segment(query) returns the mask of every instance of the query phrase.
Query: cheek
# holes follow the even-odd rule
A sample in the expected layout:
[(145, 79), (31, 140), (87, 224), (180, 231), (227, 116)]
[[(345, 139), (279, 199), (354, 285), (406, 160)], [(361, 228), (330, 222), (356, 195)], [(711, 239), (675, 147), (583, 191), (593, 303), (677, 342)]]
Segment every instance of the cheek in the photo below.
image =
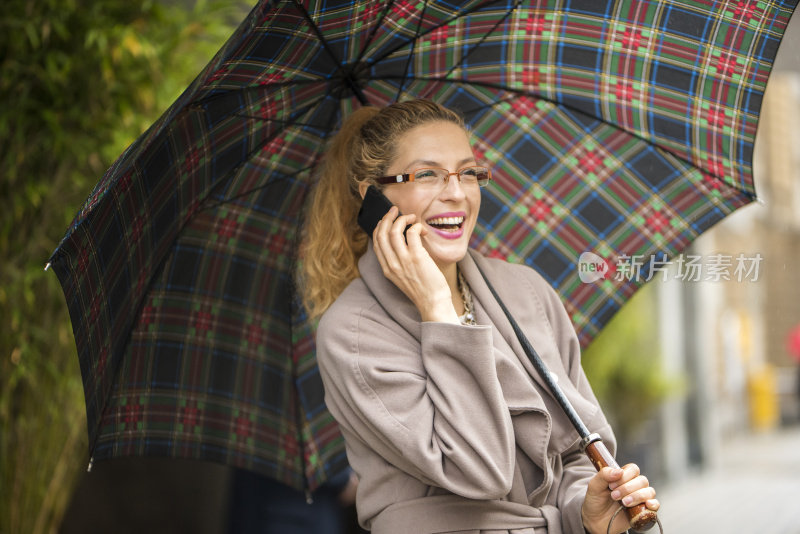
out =
[(472, 194), (470, 198), (470, 205), (472, 214), (474, 219), (477, 219), (481, 204), (481, 194), (479, 189), (478, 191)]
[(385, 191), (385, 194), (390, 201), (398, 207), (401, 213), (405, 215), (414, 214), (421, 215), (423, 208), (423, 203), (421, 198), (412, 190), (400, 190), (399, 187), (392, 190)]

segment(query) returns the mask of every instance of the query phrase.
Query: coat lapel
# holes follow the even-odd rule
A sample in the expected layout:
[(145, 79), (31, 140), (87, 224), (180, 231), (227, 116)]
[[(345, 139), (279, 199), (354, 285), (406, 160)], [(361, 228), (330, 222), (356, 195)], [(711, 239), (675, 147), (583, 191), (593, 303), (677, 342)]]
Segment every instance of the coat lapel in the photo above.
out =
[[(490, 291), (475, 264), (479, 263), (500, 297), (508, 308), (549, 370), (554, 376), (563, 393), (586, 423), (593, 421), (598, 412), (598, 407), (580, 394), (570, 380), (552, 330), (562, 325), (551, 325), (545, 312), (541, 298), (527, 280), (510, 280), (497, 276), (493, 264), (471, 249), (469, 254), (459, 264), (475, 297), (487, 315), (487, 324), (492, 324), (505, 344), (512, 352), (527, 375), (536, 385), (517, 391), (510, 392), (511, 406), (544, 411), (553, 434), (547, 446), (550, 453), (561, 453), (575, 443), (579, 436), (556, 399), (524, 351), (508, 319)], [(515, 381), (514, 385), (524, 387), (523, 382)], [(519, 430), (526, 433), (531, 429), (526, 427)], [(503, 384), (504, 393), (507, 387)]]
[[(504, 343), (515, 355), (529, 375), (538, 385), (541, 390), (550, 394), (546, 384), (529, 360), (522, 347), (505, 314), (491, 293), (475, 263), (484, 259), (476, 255), (476, 260), (471, 252), (458, 264), (470, 287), (474, 298), (478, 300), (487, 316), (486, 324), (492, 324)], [(515, 317), (519, 324), (524, 325), (532, 323), (534, 319), (527, 316), (528, 308), (514, 309)], [(497, 280), (490, 280), (498, 293), (503, 298), (502, 293)], [(482, 262), (481, 266), (485, 274), (491, 278), (490, 269)], [(530, 408), (545, 408), (543, 404), (537, 403)]]

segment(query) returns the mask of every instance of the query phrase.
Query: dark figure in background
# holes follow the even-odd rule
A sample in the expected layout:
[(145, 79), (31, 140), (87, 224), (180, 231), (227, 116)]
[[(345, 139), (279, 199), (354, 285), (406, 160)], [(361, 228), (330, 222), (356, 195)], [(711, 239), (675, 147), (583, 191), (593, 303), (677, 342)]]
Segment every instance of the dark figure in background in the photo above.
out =
[(310, 504), (304, 492), (296, 490), (267, 477), (242, 469), (236, 469), (233, 475), (228, 525), (228, 534), (358, 534), (363, 531), (359, 529), (355, 516), (355, 477), (350, 470), (337, 475), (313, 493)]

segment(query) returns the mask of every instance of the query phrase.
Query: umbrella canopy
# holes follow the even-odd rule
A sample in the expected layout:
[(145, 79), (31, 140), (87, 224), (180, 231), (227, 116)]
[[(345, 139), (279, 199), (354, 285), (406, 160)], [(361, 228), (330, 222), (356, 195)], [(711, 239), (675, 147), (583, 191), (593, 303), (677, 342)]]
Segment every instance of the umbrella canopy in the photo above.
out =
[(607, 277), (594, 283), (581, 283), (578, 270), (579, 254), (589, 250), (613, 264), (625, 256), (675, 255), (712, 224), (755, 198), (752, 174), (752, 150), (762, 96), (777, 47), (796, 1), (771, 2), (563, 1), (293, 1), (260, 2), (203, 72), (159, 120), (121, 155), (83, 206), (51, 260), (66, 295), (78, 349), (86, 398), (91, 448), (95, 459), (126, 455), (166, 455), (214, 460), (252, 469), (299, 488), (313, 489), (346, 465), (341, 436), (325, 406), (314, 355), (312, 329), (295, 294), (293, 275), (303, 206), (325, 143), (351, 109), (416, 97), (430, 98), (462, 112), (476, 136), (475, 153), (492, 167), (495, 183), (486, 189), (472, 245), (481, 252), (534, 266), (560, 292), (584, 346), (644, 281), (633, 277)]

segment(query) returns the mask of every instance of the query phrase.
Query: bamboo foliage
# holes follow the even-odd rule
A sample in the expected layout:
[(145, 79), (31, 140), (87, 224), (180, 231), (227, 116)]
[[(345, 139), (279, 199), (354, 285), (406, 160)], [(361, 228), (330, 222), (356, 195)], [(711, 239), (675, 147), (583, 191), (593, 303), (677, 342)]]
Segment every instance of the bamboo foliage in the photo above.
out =
[(241, 2), (184, 2), (180, 5), (140, 0), (37, 0), (7, 0), (0, 24), (0, 196), (0, 413), (0, 534), (57, 532), (79, 471), (88, 461), (83, 393), (75, 345), (64, 298), (55, 275), (42, 268), (92, 187), (112, 162), (182, 91), (219, 48), (249, 7)]

